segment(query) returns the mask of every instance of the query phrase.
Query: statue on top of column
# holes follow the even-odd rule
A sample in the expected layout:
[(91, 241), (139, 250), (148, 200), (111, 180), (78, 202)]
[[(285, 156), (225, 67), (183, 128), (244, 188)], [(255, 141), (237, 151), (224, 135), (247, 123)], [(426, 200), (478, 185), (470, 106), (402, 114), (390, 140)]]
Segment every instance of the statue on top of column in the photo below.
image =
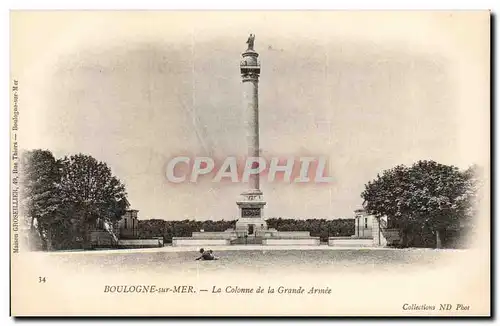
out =
[(253, 51), (254, 49), (254, 44), (255, 36), (254, 34), (250, 34), (246, 43), (248, 44), (248, 48), (247, 51)]

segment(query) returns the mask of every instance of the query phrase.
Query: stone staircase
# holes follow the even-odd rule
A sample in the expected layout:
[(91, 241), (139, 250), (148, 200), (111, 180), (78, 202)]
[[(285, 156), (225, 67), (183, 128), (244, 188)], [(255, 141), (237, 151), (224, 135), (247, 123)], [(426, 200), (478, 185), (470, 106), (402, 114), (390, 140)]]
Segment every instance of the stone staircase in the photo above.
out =
[(262, 244), (262, 237), (250, 236), (246, 237), (248, 238), (243, 237), (239, 237), (235, 239), (231, 240), (231, 245), (249, 245)]

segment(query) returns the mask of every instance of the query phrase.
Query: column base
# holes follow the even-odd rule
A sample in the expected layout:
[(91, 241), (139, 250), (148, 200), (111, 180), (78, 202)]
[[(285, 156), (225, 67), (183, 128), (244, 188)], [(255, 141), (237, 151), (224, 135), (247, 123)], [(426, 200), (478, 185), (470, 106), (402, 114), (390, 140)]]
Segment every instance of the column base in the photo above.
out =
[(236, 231), (239, 237), (242, 236), (255, 234), (256, 231), (267, 230), (267, 224), (263, 217), (263, 208), (266, 204), (263, 198), (263, 195), (261, 191), (257, 189), (251, 189), (241, 194), (241, 198), (237, 202), (240, 211), (239, 218), (236, 223), (235, 231)]

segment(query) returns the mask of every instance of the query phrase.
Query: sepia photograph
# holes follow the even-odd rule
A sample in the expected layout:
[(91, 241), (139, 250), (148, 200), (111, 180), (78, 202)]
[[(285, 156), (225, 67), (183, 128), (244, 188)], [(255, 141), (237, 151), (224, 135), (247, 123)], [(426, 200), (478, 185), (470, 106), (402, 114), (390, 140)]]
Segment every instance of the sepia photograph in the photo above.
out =
[(10, 291), (12, 316), (277, 316), (342, 317), (491, 316), (490, 95), (490, 11), (38, 11), (16, 10), (10, 12)]

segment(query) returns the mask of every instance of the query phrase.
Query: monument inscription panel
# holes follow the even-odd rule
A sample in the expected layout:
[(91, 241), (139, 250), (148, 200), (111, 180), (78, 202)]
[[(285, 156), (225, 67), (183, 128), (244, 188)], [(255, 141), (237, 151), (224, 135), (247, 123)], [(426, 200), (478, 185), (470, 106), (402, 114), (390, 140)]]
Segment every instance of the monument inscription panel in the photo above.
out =
[(260, 218), (261, 214), (261, 209), (259, 208), (242, 208), (242, 210), (241, 214), (243, 218)]

